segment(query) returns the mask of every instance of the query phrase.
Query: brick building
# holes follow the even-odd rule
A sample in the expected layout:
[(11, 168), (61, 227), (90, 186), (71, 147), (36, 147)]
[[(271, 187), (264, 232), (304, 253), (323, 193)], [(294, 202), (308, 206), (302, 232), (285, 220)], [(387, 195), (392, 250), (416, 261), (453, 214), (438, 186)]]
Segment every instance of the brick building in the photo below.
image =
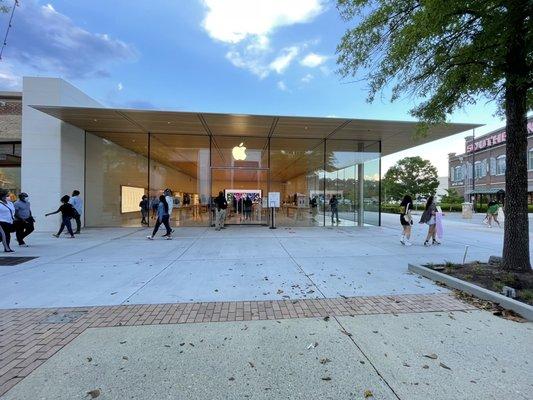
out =
[[(449, 188), (455, 188), (466, 200), (487, 201), (489, 197), (503, 196), (505, 189), (506, 151), (506, 133), (504, 127), (474, 139), (470, 136), (465, 138), (465, 153), (458, 155), (454, 153), (449, 153)], [(528, 203), (533, 205), (533, 118), (528, 118), (528, 151), (527, 155), (528, 167)], [(472, 176), (476, 176), (473, 182)]]
[(21, 134), (22, 112), (22, 92), (8, 92), (0, 91), (0, 187), (7, 189), (14, 194), (20, 193), (21, 185)]

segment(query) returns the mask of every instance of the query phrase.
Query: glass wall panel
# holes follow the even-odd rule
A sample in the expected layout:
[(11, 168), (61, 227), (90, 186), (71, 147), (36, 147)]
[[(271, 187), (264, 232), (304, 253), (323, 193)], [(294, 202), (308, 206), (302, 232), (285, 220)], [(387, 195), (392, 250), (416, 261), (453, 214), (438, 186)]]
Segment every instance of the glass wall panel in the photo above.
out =
[(148, 193), (148, 134), (127, 134), (123, 133), (94, 135), (96, 134), (86, 133), (86, 159), (85, 164), (86, 177), (85, 200), (85, 225), (91, 227), (118, 226), (141, 226), (141, 217), (138, 203), (141, 201), (140, 192)]
[(179, 135), (169, 134), (150, 134), (150, 196), (151, 212), (150, 221), (155, 221), (154, 215), (159, 196), (167, 189), (171, 189), (174, 200), (174, 206), (170, 221), (172, 226), (207, 226), (210, 221), (209, 211), (210, 203), (210, 140), (208, 136)]
[(324, 141), (320, 139), (300, 139), (272, 138), (270, 142), (270, 191), (280, 192), (281, 200), (281, 208), (277, 215), (277, 225), (282, 226), (322, 226), (324, 222)]
[(370, 225), (380, 225), (380, 213), (379, 215), (381, 199), (380, 196), (381, 195), (380, 188), (381, 183), (380, 174), (380, 147), (379, 143), (373, 143), (365, 148), (367, 158), (363, 165), (364, 171), (363, 203), (364, 207), (364, 223)]
[(0, 188), (7, 190), (11, 194), (12, 200), (16, 200), (16, 196), (20, 193), (21, 189), (21, 166), (12, 167), (8, 167), (0, 166)]
[(245, 137), (225, 136), (213, 136), (212, 141), (211, 167), (229, 167), (248, 168), (252, 169), (257, 168), (268, 168), (268, 138)]
[[(268, 224), (268, 209), (267, 205), (268, 185), (268, 171), (238, 168), (212, 168), (212, 198), (216, 197), (221, 190), (227, 199), (228, 205), (226, 220), (227, 224)], [(214, 221), (214, 215), (211, 215), (212, 221)]]

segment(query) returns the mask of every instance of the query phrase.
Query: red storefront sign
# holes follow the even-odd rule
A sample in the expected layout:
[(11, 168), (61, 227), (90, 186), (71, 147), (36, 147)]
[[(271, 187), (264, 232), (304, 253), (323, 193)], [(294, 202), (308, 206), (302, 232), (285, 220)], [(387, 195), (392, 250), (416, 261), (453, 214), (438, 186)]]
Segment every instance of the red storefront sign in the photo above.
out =
[[(472, 141), (466, 143), (466, 153), (469, 153), (473, 151), (477, 151), (491, 147), (506, 142), (506, 133), (507, 132), (503, 131), (480, 139), (472, 143)], [(528, 135), (533, 134), (533, 121), (529, 121), (527, 127), (528, 131)]]
[(482, 149), (488, 148), (498, 144), (506, 142), (506, 132), (504, 131), (499, 133), (492, 135), (476, 141), (473, 143), (469, 141), (466, 145), (466, 152), (469, 153), (473, 151), (478, 151)]

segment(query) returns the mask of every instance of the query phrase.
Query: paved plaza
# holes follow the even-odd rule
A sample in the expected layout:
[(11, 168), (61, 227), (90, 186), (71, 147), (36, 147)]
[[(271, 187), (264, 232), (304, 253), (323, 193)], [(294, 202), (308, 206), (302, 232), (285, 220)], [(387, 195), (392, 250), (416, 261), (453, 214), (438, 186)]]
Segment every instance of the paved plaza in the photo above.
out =
[(481, 216), (467, 222), (452, 214), (447, 217), (442, 246), (422, 247), (426, 226), (415, 225), (412, 248), (399, 244), (398, 216), (383, 214), (383, 227), (281, 228), (231, 226), (220, 233), (208, 228), (178, 228), (173, 240), (146, 240), (147, 229), (127, 228), (87, 229), (76, 239), (56, 239), (46, 232), (31, 235), (31, 247), (19, 249), (15, 255), (39, 257), (15, 266), (0, 266), (0, 394), (6, 399), (84, 399), (91, 390), (98, 390), (100, 399), (148, 398), (219, 399), (307, 399), (311, 398), (358, 399), (371, 392), (376, 399), (450, 399), (462, 396), (475, 399), (509, 398), (526, 399), (533, 390), (530, 356), (533, 343), (533, 324), (507, 321), (456, 299), (450, 291), (407, 271), (407, 263), (461, 261), (468, 245), (467, 260), (485, 259), (500, 252), (504, 232), (498, 228), (489, 229), (481, 224)]

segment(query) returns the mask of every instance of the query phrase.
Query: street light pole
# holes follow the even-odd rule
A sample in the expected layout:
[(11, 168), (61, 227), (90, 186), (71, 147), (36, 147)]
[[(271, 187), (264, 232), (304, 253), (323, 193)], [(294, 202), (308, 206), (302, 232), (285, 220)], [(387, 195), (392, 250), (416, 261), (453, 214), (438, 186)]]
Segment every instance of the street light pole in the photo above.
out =
[(472, 142), (472, 194), (473, 198), (472, 202), (473, 204), (473, 210), (475, 213), (476, 207), (476, 199), (474, 191), (475, 191), (475, 140), (475, 128), (473, 129)]

